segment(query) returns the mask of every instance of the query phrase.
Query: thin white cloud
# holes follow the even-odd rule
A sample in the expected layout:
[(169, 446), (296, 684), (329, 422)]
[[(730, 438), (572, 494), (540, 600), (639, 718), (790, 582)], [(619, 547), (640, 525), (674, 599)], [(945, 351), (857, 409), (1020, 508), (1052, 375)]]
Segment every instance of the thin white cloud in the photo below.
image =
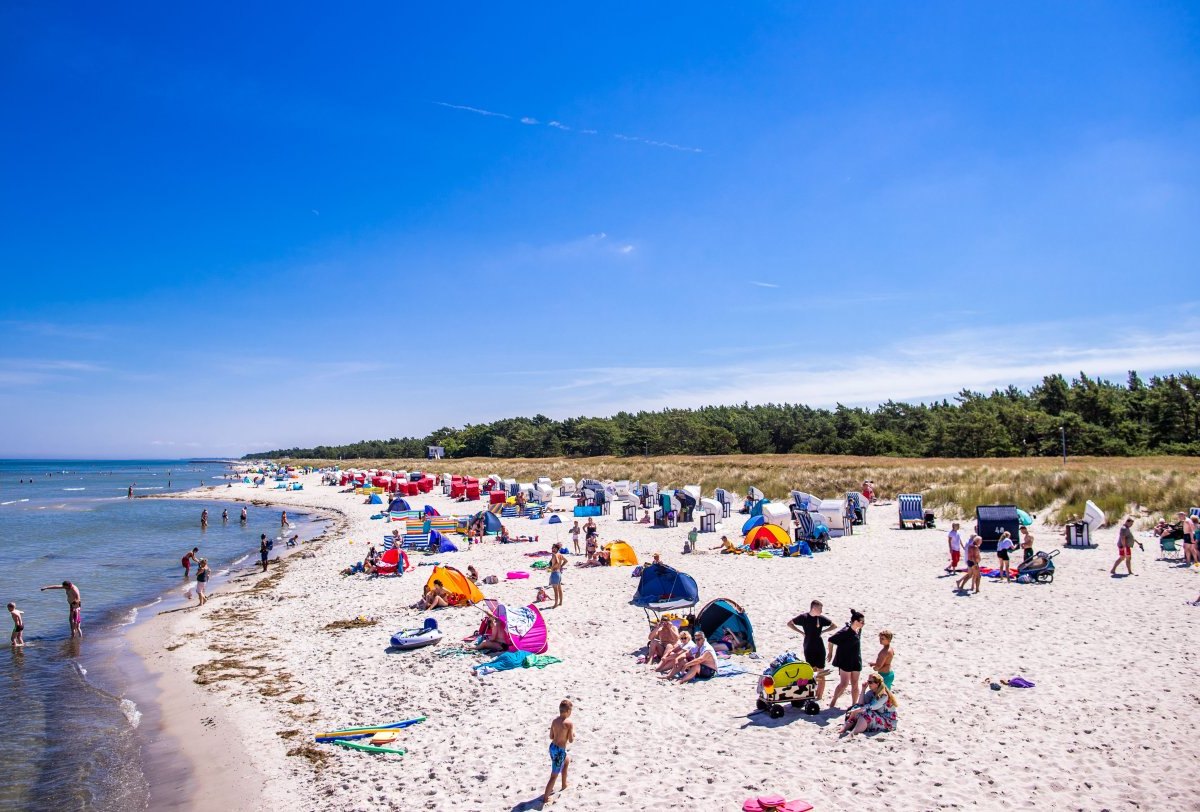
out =
[(780, 287), (778, 284), (751, 280), (750, 284), (754, 286), (765, 288), (775, 289)]
[(49, 338), (60, 338), (74, 340), (100, 341), (109, 337), (109, 333), (106, 329), (82, 327), (74, 325), (64, 325), (48, 322), (8, 320), (0, 321), (0, 325), (6, 326), (22, 332)]
[(631, 253), (635, 250), (635, 246), (631, 244), (626, 244), (621, 246), (617, 251), (622, 254), (627, 254)]
[[(558, 120), (543, 122), (533, 116), (515, 116), (474, 107), (438, 101), (432, 104), (450, 109), (469, 112), (480, 115), (518, 121), (522, 124), (534, 126), (540, 125), (564, 131), (573, 131), (589, 135), (599, 135), (599, 131), (592, 129), (576, 129)], [(702, 154), (704, 150), (698, 147), (688, 146), (666, 141), (647, 138), (640, 136), (614, 132), (611, 137), (617, 140), (654, 147), (695, 154)]]
[(107, 367), (89, 362), (69, 360), (56, 360), (0, 358), (0, 385), (23, 386), (32, 386), (59, 381), (71, 380), (84, 376), (108, 371)]
[(506, 114), (463, 105), (459, 105), (437, 101), (432, 104), (451, 109), (469, 112), (479, 115), (507, 119), (513, 118)]

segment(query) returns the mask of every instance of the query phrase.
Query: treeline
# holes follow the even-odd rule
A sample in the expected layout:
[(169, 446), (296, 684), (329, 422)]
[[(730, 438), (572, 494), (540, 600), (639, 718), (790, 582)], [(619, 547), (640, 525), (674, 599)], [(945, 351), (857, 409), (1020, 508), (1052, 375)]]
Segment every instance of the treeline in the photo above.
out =
[(1011, 387), (986, 394), (964, 390), (953, 399), (927, 404), (887, 402), (873, 409), (838, 406), (831, 410), (788, 404), (721, 406), (617, 414), (608, 418), (583, 417), (554, 420), (542, 415), (502, 419), (486, 424), (441, 428), (425, 437), (367, 441), (345, 445), (270, 450), (246, 455), (246, 459), (286, 457), (332, 459), (425, 458), (428, 445), (443, 446), (448, 457), (517, 457), (755, 454), (788, 453), (922, 457), (990, 457), (1053, 456), (1061, 453), (1061, 426), (1071, 455), (1126, 456), (1157, 454), (1200, 455), (1200, 377), (1187, 373), (1151, 377), (1148, 383), (1131, 371), (1124, 385), (1083, 375), (1069, 382), (1061, 375), (1048, 376), (1028, 392)]

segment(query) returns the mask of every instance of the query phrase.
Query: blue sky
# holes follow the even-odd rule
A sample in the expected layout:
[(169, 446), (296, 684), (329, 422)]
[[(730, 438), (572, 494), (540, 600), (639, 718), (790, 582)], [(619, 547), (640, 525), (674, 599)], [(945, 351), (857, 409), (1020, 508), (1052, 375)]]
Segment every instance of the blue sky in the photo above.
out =
[(1200, 184), (1200, 12), (1194, 3), (979, 3), (605, 4), (586, 9), (379, 4), (331, 12), (326, 4), (231, 6), (5, 4), (0, 14), (0, 265), (7, 290), (0, 304), (0, 455), (183, 456), (404, 435), (518, 414), (572, 415), (746, 401), (868, 404), (1035, 382), (1048, 371), (1124, 376), (1124, 370), (1200, 370)]

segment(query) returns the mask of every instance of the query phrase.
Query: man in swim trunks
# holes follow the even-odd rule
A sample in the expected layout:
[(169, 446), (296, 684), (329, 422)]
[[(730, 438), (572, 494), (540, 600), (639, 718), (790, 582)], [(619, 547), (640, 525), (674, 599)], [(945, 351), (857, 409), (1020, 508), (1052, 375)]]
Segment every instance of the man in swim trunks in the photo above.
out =
[(1128, 575), (1132, 575), (1132, 547), (1137, 542), (1132, 530), (1134, 519), (1129, 516), (1119, 530), (1118, 541), (1118, 558), (1114, 563), (1110, 571), (1111, 575), (1115, 576), (1117, 567), (1124, 561)]
[(198, 547), (194, 547), (191, 551), (182, 556), (181, 563), (184, 570), (185, 579), (190, 576), (190, 567), (193, 562), (197, 560)]
[(15, 604), (10, 602), (7, 607), (14, 624), (14, 628), (10, 638), (11, 645), (14, 647), (24, 647), (23, 634), (24, 625), (23, 620), (23, 612), (17, 609)]
[(266, 534), (264, 533), (260, 535), (260, 559), (263, 573), (267, 571), (268, 561), (269, 547)]
[(550, 804), (556, 778), (561, 774), (561, 791), (567, 789), (567, 776), (570, 760), (567, 748), (574, 740), (574, 725), (569, 719), (574, 705), (570, 700), (565, 699), (560, 702), (558, 715), (552, 722), (550, 728), (550, 744), (549, 751), (551, 762), (551, 774), (543, 796), (543, 804)]
[(826, 629), (834, 625), (830, 619), (822, 614), (823, 606), (819, 600), (812, 600), (809, 612), (798, 616), (787, 623), (788, 627), (804, 635), (804, 651), (805, 661), (813, 668), (817, 683), (817, 701), (821, 700), (825, 685), (826, 650), (821, 636)]
[(248, 520), (248, 513), (247, 508), (243, 507), (240, 514), (240, 524), (246, 524)]
[(554, 596), (554, 602), (551, 608), (558, 608), (562, 603), (562, 572), (566, 564), (566, 558), (560, 551), (560, 545), (556, 542), (552, 547), (552, 554), (549, 564), (549, 583), (552, 588)]
[(79, 590), (71, 581), (63, 581), (61, 585), (50, 585), (42, 587), (40, 591), (59, 589), (65, 590), (69, 608), (69, 621), (72, 639), (77, 636), (82, 638), (81, 619), (81, 595)]

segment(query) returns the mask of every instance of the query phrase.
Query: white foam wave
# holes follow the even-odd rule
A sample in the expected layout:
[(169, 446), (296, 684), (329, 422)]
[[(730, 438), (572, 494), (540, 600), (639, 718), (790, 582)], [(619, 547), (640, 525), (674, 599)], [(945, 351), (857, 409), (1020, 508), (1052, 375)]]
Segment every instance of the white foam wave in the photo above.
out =
[(87, 489), (84, 487), (79, 487), (77, 488), (65, 488), (62, 490), (67, 491), (82, 491)]
[(12, 500), (8, 501), (0, 502), (0, 506), (5, 506), (17, 503), (20, 500)]
[(164, 486), (144, 486), (142, 487), (135, 487), (134, 489), (135, 491), (158, 490), (164, 489)]
[(118, 625), (125, 626), (131, 625), (136, 622), (140, 609), (145, 609), (153, 607), (162, 601), (162, 597), (160, 596), (155, 598), (151, 603), (140, 606), (131, 607), (126, 616), (125, 620)]
[(231, 563), (231, 567), (235, 567), (239, 565), (243, 562), (247, 560), (251, 555), (247, 554), (239, 558), (238, 558)]
[(87, 673), (86, 669), (77, 663), (73, 663), (78, 672), (81, 676), (86, 677)]
[(120, 701), (120, 707), (131, 727), (136, 728), (139, 726), (142, 714), (135, 703), (127, 698)]

